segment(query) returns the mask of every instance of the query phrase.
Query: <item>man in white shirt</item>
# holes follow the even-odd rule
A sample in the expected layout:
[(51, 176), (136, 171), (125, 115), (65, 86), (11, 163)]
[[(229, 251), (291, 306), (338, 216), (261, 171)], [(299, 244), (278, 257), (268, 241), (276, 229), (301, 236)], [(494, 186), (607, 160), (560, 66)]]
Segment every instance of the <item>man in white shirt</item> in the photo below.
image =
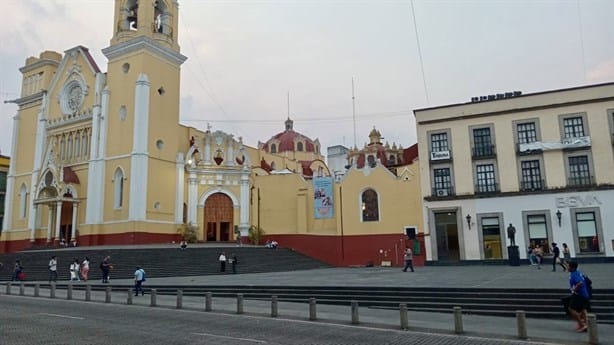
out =
[(226, 263), (227, 259), (224, 252), (222, 252), (219, 257), (220, 267), (220, 272), (225, 272)]
[(49, 273), (49, 282), (53, 281), (56, 282), (57, 280), (57, 261), (55, 256), (52, 256), (50, 260), (48, 265)]
[(142, 287), (142, 284), (144, 280), (145, 274), (145, 272), (141, 267), (137, 266), (134, 275), (135, 286), (134, 287), (134, 295), (138, 297), (139, 290), (141, 293), (143, 297), (144, 295), (144, 291)]

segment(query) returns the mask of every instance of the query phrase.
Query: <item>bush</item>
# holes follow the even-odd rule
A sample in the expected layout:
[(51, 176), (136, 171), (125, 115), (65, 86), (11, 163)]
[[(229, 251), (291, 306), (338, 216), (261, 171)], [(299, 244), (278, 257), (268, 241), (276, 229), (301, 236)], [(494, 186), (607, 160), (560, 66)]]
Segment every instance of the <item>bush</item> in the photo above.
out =
[(264, 234), (265, 233), (263, 229), (253, 225), (249, 228), (248, 232), (249, 238), (251, 243), (255, 245), (259, 245), (261, 239)]
[(189, 243), (193, 243), (197, 242), (197, 239), (198, 227), (190, 223), (191, 224), (187, 224), (183, 223), (178, 229), (177, 232), (181, 235), (182, 239)]

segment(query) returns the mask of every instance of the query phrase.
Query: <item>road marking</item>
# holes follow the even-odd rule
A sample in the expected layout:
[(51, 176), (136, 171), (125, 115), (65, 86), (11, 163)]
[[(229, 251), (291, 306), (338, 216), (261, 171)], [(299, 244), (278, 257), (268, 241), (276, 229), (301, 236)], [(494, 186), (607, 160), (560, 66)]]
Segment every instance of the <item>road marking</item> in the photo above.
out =
[(83, 320), (86, 318), (80, 317), (78, 317), (66, 315), (57, 314), (43, 313), (37, 313), (40, 315), (52, 316), (57, 317), (63, 318), (76, 319)]
[(191, 334), (197, 335), (214, 337), (228, 339), (244, 341), (258, 343), (267, 343), (266, 341), (258, 340), (257, 339), (243, 338), (234, 337), (217, 335), (208, 333), (193, 333)]

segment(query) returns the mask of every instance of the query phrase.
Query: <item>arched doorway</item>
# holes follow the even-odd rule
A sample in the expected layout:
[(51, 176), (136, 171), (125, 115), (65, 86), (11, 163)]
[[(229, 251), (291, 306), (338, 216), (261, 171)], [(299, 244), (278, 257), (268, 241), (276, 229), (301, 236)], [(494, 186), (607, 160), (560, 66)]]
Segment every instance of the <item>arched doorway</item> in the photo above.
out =
[(222, 193), (216, 193), (209, 196), (205, 201), (204, 214), (204, 238), (206, 242), (215, 241), (230, 241), (233, 227), (233, 212), (234, 210), (231, 198)]

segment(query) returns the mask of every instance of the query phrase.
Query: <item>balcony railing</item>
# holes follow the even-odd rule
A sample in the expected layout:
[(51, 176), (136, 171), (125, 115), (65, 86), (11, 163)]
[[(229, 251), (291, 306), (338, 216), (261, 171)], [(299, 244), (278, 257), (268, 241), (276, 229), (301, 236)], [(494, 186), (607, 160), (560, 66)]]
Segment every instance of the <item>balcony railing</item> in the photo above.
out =
[(443, 197), (454, 196), (455, 194), (455, 192), (454, 187), (447, 187), (445, 188), (432, 188), (432, 196), (435, 197)]
[(543, 179), (539, 179), (541, 180), (537, 180), (521, 181), (520, 191), (540, 191), (545, 189), (545, 184)]
[(584, 186), (588, 186), (595, 185), (595, 181), (593, 176), (579, 176), (575, 177), (569, 177), (568, 180), (568, 186), (573, 187)]
[[(522, 155), (539, 154), (543, 152), (543, 148), (542, 147), (538, 147), (535, 143), (539, 143), (538, 142), (535, 142), (531, 143), (517, 143), (516, 146), (516, 152), (518, 155)], [(528, 146), (532, 144), (535, 146)]]
[(482, 159), (495, 157), (496, 155), (495, 145), (482, 145), (480, 146), (476, 146), (472, 148), (472, 158), (475, 159)]
[(492, 183), (494, 184), (487, 184), (479, 185), (481, 184), (476, 184), (475, 189), (475, 193), (477, 194), (481, 194), (498, 193), (499, 191), (499, 187), (497, 183)]

